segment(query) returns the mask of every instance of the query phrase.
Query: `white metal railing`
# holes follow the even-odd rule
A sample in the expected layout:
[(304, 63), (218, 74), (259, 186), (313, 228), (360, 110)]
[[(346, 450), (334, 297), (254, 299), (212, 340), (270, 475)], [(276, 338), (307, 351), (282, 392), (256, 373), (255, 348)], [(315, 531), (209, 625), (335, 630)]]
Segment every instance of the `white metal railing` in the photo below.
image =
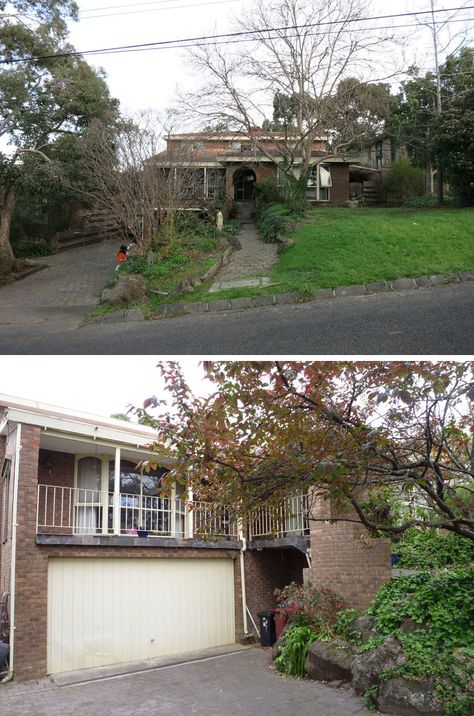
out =
[(308, 495), (296, 495), (283, 501), (277, 506), (271, 507), (265, 506), (253, 512), (248, 518), (248, 529), (249, 539), (267, 538), (279, 538), (289, 536), (301, 536), (309, 533), (308, 510)]
[(238, 538), (238, 526), (236, 520), (231, 518), (228, 510), (224, 507), (219, 507), (208, 502), (192, 501), (193, 528), (195, 536), (210, 537), (229, 537)]
[[(126, 493), (119, 493), (116, 504), (114, 493), (82, 488), (73, 488), (49, 485), (38, 485), (37, 513), (36, 518), (37, 533), (59, 534), (120, 535), (136, 536), (145, 531), (149, 536), (187, 538), (194, 537), (208, 539), (215, 537), (231, 539), (238, 539), (239, 533), (238, 525), (227, 509), (208, 502), (190, 501), (174, 498)], [(262, 507), (247, 517), (248, 539), (255, 539), (305, 535), (309, 533), (308, 512), (308, 496), (298, 495), (287, 499), (275, 507)]]
[[(146, 532), (149, 536), (182, 538), (218, 536), (228, 538), (237, 537), (236, 523), (230, 520), (225, 508), (215, 507), (211, 503), (197, 502), (188, 502), (178, 498), (174, 498), (126, 493), (119, 493), (116, 508), (114, 493), (82, 488), (73, 488), (49, 485), (38, 485), (36, 525), (37, 533), (60, 534), (124, 535), (137, 536)], [(118, 517), (114, 522), (114, 515), (118, 510)]]

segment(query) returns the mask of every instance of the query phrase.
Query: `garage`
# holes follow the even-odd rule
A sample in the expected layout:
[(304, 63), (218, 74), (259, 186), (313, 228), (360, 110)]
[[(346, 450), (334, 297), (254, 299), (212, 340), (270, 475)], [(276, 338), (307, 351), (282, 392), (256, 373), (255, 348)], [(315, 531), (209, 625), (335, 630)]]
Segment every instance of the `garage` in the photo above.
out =
[(48, 567), (48, 673), (52, 674), (186, 652), (235, 642), (234, 587), (233, 561), (229, 559), (89, 558), (51, 558)]

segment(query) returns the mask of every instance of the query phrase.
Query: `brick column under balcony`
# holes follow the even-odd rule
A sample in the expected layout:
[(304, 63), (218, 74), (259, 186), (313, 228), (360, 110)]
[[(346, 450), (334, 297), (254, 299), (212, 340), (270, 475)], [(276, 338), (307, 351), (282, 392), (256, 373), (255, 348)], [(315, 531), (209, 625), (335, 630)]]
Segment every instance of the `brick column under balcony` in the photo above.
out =
[[(326, 586), (343, 597), (347, 607), (363, 610), (367, 608), (380, 587), (391, 577), (391, 544), (389, 539), (383, 538), (372, 539), (363, 524), (352, 522), (330, 522), (330, 520), (343, 515), (335, 510), (330, 501), (318, 500), (312, 511), (313, 516), (323, 521), (310, 520), (311, 567), (305, 571), (305, 581), (309, 580), (316, 586)], [(355, 512), (346, 515), (356, 518)]]
[(40, 551), (36, 543), (36, 512), (40, 434), (40, 427), (21, 425), (21, 443), (17, 522), (15, 625), (14, 672), (15, 679), (19, 681), (29, 679), (42, 677), (46, 674), (47, 654), (47, 602), (48, 580), (48, 556)]

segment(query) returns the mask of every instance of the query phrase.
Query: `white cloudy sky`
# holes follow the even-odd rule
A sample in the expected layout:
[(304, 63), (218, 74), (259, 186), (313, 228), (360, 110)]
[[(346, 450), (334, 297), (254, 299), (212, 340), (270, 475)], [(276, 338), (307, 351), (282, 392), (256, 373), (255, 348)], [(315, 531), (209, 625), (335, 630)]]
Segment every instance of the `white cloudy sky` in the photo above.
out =
[[(142, 406), (143, 400), (153, 395), (162, 398), (166, 398), (156, 365), (160, 358), (156, 356), (0, 356), (0, 393), (104, 416), (126, 412), (128, 404)], [(199, 395), (207, 395), (210, 390), (210, 382), (204, 380), (204, 372), (197, 359), (183, 358), (181, 362), (188, 380), (194, 392)]]
[[(81, 13), (80, 22), (71, 24), (71, 41), (79, 51), (143, 43), (174, 40), (225, 32), (231, 28), (232, 18), (237, 16), (252, 5), (253, 0), (147, 0), (132, 2), (125, 0), (78, 0)], [(150, 108), (161, 109), (172, 105), (176, 86), (190, 88), (196, 81), (193, 77), (181, 51), (174, 48), (148, 51), (103, 55), (88, 60), (97, 66), (101, 66), (106, 70), (112, 94), (120, 99), (123, 109), (133, 111)], [(413, 27), (398, 31), (408, 40), (407, 65), (414, 59), (427, 70), (432, 67), (429, 30), (425, 29), (415, 36)], [(373, 0), (371, 16), (425, 10), (429, 9), (429, 0)], [(450, 8), (462, 6), (466, 0), (436, 0), (436, 8)], [(473, 17), (473, 10), (465, 10), (459, 17)], [(413, 19), (407, 18), (393, 22), (413, 24)], [(452, 30), (461, 28), (461, 24), (451, 25)]]

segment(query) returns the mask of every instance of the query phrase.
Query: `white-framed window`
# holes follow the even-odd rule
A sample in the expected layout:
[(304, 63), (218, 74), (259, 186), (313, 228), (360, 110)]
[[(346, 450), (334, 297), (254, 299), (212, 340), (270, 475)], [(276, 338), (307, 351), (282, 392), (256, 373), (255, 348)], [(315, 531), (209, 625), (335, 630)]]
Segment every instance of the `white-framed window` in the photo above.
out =
[(332, 183), (330, 168), (321, 164), (312, 165), (308, 179), (306, 195), (308, 199), (311, 199), (320, 202), (330, 201), (330, 190)]
[(217, 199), (224, 192), (225, 186), (225, 170), (217, 168), (208, 168), (205, 171), (205, 196), (209, 199)]
[(102, 456), (92, 455), (76, 455), (75, 464), (75, 502), (74, 506), (75, 514), (75, 532), (79, 534), (89, 534), (108, 533), (107, 520), (103, 516), (107, 514), (108, 500), (107, 465)]

